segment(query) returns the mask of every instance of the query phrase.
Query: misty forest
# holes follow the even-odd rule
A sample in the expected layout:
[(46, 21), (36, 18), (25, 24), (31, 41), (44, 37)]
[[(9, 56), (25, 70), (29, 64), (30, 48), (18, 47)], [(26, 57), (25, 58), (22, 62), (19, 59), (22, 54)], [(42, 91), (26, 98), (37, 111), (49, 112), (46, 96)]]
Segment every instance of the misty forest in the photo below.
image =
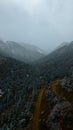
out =
[(0, 130), (73, 130), (73, 34), (72, 36), (73, 30), (73, 1), (71, 0), (64, 1), (54, 0), (25, 0), (10, 0), (12, 1), (6, 0), (0, 0)]

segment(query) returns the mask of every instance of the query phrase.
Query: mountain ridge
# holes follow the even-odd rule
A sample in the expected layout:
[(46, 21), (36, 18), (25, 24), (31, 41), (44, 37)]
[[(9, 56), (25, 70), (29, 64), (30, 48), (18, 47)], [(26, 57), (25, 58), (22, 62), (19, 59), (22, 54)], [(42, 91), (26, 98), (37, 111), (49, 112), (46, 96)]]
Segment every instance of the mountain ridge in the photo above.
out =
[(44, 51), (40, 51), (42, 50), (37, 47), (32, 45), (26, 45), (28, 46), (24, 45), (26, 44), (22, 45), (16, 42), (12, 41), (7, 41), (6, 43), (0, 40), (0, 54), (4, 56), (6, 56), (17, 59), (18, 60), (25, 62), (33, 62), (41, 58), (45, 55), (43, 52)]
[(73, 42), (72, 42), (68, 45), (70, 46), (64, 46), (60, 48), (58, 48), (48, 55), (44, 58), (37, 62), (37, 66), (40, 66), (38, 67), (40, 72), (40, 76), (42, 76), (42, 81), (45, 80), (43, 81), (54, 80), (56, 78), (63, 78), (65, 76), (69, 76), (73, 74)]

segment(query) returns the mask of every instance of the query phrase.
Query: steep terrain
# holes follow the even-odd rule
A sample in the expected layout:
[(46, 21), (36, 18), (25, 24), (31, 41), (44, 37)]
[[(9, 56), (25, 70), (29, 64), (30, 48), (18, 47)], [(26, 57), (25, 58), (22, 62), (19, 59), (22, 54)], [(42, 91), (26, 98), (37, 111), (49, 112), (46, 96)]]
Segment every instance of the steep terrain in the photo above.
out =
[(2, 41), (0, 41), (0, 53), (1, 55), (10, 57), (16, 59), (20, 61), (27, 62), (32, 62), (37, 60), (43, 57), (44, 56), (44, 52), (42, 50), (35, 46), (27, 44), (29, 45), (26, 44), (18, 43), (17, 43), (13, 41), (8, 41), (5, 43)]
[[(70, 86), (70, 85), (72, 86), (73, 82), (72, 84), (73, 79), (71, 78), (64, 78), (66, 79), (58, 80), (57, 80), (51, 83), (47, 86), (41, 88), (37, 96), (37, 99), (35, 103), (34, 110), (32, 118), (29, 123), (28, 128), (27, 126), (27, 130), (35, 130), (33, 129), (40, 130), (49, 130), (47, 129), (52, 130), (73, 130), (73, 108), (72, 101), (73, 103), (73, 98), (71, 95), (70, 100), (68, 98), (70, 94), (70, 91), (69, 93), (68, 89)], [(71, 90), (72, 96), (73, 94), (73, 89), (71, 86), (72, 89)], [(66, 91), (64, 91), (64, 89), (67, 85)], [(67, 93), (67, 96), (64, 94)]]
[(61, 46), (63, 47), (58, 48), (50, 54), (48, 55), (44, 58), (40, 60), (37, 64), (38, 67), (39, 65), (40, 73), (40, 77), (41, 75), (43, 79), (46, 80), (52, 80), (56, 78), (61, 78), (65, 76), (69, 76), (72, 75), (73, 71), (73, 42), (70, 43), (70, 44), (66, 46), (67, 45)]
[[(32, 71), (35, 71), (33, 67), (30, 65), (17, 61), (13, 59), (1, 56), (0, 57), (0, 128), (3, 125), (12, 123), (12, 120), (14, 120), (13, 123), (14, 124), (18, 117), (19, 118), (17, 122), (21, 121), (22, 119), (26, 119), (25, 122), (27, 119), (27, 123), (29, 118), (31, 114), (30, 112), (28, 115), (28, 112), (31, 108), (32, 102), (30, 102), (31, 98), (28, 96), (32, 95), (32, 83), (34, 86), (34, 72)], [(29, 108), (28, 106), (29, 103)]]
[[(1, 41), (0, 48), (0, 126), (1, 130), (9, 129), (12, 130), (24, 130), (30, 121), (33, 116), (33, 112), (34, 113), (34, 117), (33, 121), (35, 122), (34, 119), (38, 122), (34, 109), (34, 103), (35, 105), (35, 109), (38, 113), (38, 109), (37, 104), (39, 104), (39, 102), (41, 107), (38, 108), (45, 107), (43, 108), (47, 110), (45, 103), (42, 100), (42, 104), (41, 104), (41, 100), (42, 98), (40, 94), (38, 95), (38, 93), (41, 87), (44, 88), (44, 84), (48, 88), (45, 94), (47, 103), (48, 103), (51, 111), (50, 116), (48, 114), (48, 119), (45, 125), (48, 129), (52, 130), (56, 129), (60, 130), (59, 128), (60, 126), (60, 122), (61, 124), (64, 129), (64, 124), (61, 120), (65, 121), (65, 126), (69, 127), (70, 129), (71, 130), (72, 122), (70, 121), (69, 123), (70, 118), (73, 120), (73, 115), (71, 114), (69, 110), (68, 112), (66, 106), (72, 104), (73, 102), (73, 75), (73, 42), (72, 42), (66, 46), (67, 45), (62, 46), (58, 48), (53, 52), (44, 58), (35, 63), (31, 64), (26, 63), (15, 60), (16, 58), (20, 56), (16, 53), (23, 51), (21, 52), (24, 53), (23, 49), (24, 48), (19, 45), (16, 44), (18, 43), (10, 42), (12, 43), (8, 42), (6, 44)], [(56, 79), (61, 79), (59, 81), (60, 87), (57, 83), (57, 80), (55, 82), (51, 82)], [(13, 51), (14, 56), (16, 55), (15, 59), (9, 57), (13, 57), (12, 54)], [(7, 46), (9, 47), (9, 53), (5, 52), (7, 51)], [(51, 81), (50, 88), (47, 84)], [(72, 113), (73, 111), (73, 105), (71, 111)], [(36, 103), (37, 95), (38, 99)], [(32, 124), (34, 130), (34, 124)], [(71, 78), (66, 78), (66, 77), (70, 77)], [(64, 106), (64, 110), (63, 108), (62, 106)], [(47, 114), (45, 111), (45, 115)], [(44, 127), (43, 125), (40, 126)], [(31, 49), (32, 51), (32, 46)], [(44, 119), (44, 114), (43, 117)], [(63, 116), (64, 118), (61, 117)], [(42, 119), (41, 122), (43, 121)]]

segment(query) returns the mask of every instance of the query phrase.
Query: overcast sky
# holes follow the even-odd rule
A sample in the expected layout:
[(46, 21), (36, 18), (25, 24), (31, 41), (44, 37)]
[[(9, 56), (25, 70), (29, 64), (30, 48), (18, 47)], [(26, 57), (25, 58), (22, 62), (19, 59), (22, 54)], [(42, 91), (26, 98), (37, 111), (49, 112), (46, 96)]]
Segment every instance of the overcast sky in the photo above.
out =
[(72, 41), (73, 39), (73, 0), (0, 0), (0, 38), (6, 40), (12, 40), (20, 42), (28, 43), (36, 45), (45, 50), (50, 51), (57, 47), (59, 44), (65, 41)]

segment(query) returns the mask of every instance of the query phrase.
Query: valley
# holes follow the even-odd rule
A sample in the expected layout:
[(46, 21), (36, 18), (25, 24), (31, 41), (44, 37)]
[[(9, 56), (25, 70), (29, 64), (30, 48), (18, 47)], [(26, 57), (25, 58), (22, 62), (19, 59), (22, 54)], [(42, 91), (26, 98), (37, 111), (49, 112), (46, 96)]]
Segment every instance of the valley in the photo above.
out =
[[(23, 52), (27, 52), (22, 49), (21, 50), (21, 46), (17, 44), (12, 42), (10, 43), (8, 42), (10, 48), (11, 48), (10, 52), (7, 53), (7, 47), (1, 40), (0, 45), (0, 129), (3, 130), (55, 130), (73, 130), (73, 123), (72, 125), (73, 119), (73, 42), (72, 42), (66, 46), (67, 45), (62, 46), (58, 48), (50, 54), (46, 55), (43, 54), (38, 60), (34, 60), (33, 56), (31, 59), (28, 55), (28, 57), (32, 61), (28, 62), (28, 58), (23, 60), (19, 57), (23, 57)], [(12, 48), (17, 53), (12, 53)], [(21, 52), (22, 50), (22, 54), (18, 53), (19, 52)], [(31, 50), (34, 48), (33, 46)]]

